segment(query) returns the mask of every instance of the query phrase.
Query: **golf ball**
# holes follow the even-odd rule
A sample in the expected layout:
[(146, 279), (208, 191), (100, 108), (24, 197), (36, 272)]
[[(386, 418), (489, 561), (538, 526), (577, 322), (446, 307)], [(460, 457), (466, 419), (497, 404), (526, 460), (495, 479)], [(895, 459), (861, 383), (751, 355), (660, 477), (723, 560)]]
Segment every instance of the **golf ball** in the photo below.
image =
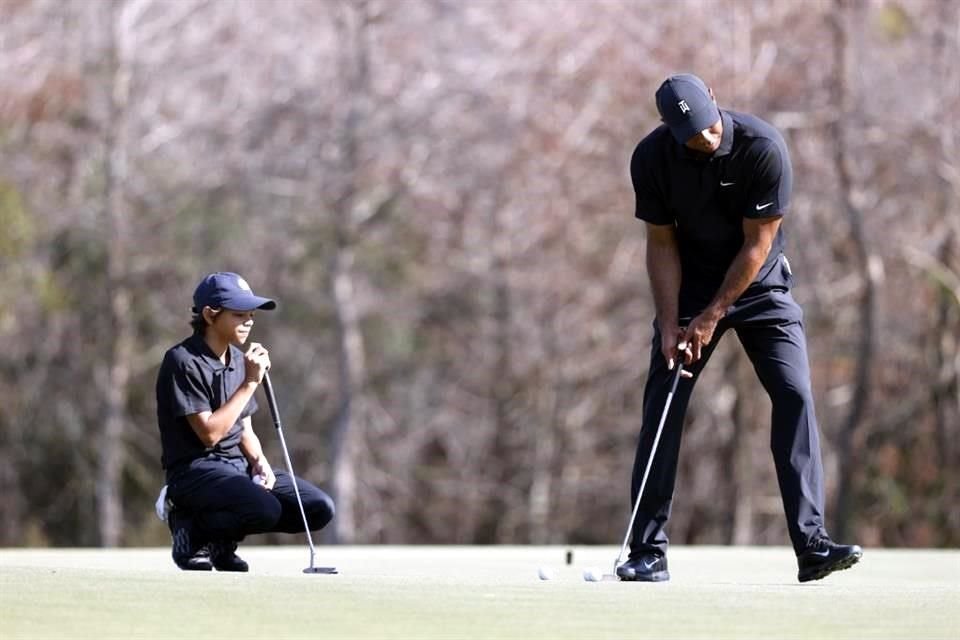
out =
[(594, 567), (591, 567), (584, 570), (583, 575), (584, 580), (590, 582), (598, 582), (602, 580), (602, 573), (599, 569)]
[(548, 580), (552, 579), (554, 574), (552, 570), (546, 567), (540, 567), (538, 570), (539, 579), (544, 580)]

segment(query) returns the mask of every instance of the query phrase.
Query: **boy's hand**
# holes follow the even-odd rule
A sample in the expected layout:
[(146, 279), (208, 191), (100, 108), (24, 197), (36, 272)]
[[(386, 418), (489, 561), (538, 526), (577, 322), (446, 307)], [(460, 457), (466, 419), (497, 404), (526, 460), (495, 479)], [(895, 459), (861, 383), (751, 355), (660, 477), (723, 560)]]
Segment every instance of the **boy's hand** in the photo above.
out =
[(261, 383), (264, 375), (270, 365), (269, 353), (265, 347), (258, 343), (251, 343), (244, 356), (244, 360), (247, 382)]
[(264, 487), (264, 489), (269, 491), (274, 487), (276, 480), (275, 475), (271, 467), (264, 457), (261, 457), (252, 469), (253, 479), (254, 483)]

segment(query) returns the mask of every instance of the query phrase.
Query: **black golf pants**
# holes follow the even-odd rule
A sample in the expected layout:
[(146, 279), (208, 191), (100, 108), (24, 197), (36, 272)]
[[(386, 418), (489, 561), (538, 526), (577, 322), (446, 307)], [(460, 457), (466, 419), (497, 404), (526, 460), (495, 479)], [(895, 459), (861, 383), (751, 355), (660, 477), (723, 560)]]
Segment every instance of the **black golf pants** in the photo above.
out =
[(177, 509), (187, 510), (193, 520), (193, 530), (199, 542), (240, 541), (247, 535), (271, 532), (304, 533), (303, 517), (300, 512), (293, 486), (294, 480), (299, 491), (310, 530), (321, 530), (334, 516), (333, 500), (323, 491), (306, 481), (275, 469), (276, 483), (270, 491), (254, 483), (243, 468), (244, 462), (209, 458), (194, 461), (189, 468), (168, 478), (168, 494)]
[[(670, 514), (681, 441), (683, 419), (695, 383), (723, 334), (730, 329), (735, 331), (772, 403), (771, 446), (790, 538), (796, 553), (802, 552), (813, 538), (825, 535), (823, 473), (801, 309), (787, 290), (774, 289), (739, 301), (719, 323), (711, 344), (703, 350), (701, 360), (688, 367), (694, 377), (680, 380), (668, 414), (634, 524), (631, 546), (631, 558), (650, 552), (666, 554), (668, 543), (666, 528)], [(635, 502), (673, 377), (661, 352), (661, 336), (655, 327), (649, 373), (644, 392), (643, 421), (632, 473), (631, 508)]]

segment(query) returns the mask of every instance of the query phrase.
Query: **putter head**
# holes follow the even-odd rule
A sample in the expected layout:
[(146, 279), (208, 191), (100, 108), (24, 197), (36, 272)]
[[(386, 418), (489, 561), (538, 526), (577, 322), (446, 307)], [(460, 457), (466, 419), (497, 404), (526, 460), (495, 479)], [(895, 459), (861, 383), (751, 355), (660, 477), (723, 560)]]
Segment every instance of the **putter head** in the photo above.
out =
[(330, 575), (339, 573), (335, 567), (311, 567), (306, 568), (302, 571), (307, 574), (326, 574)]

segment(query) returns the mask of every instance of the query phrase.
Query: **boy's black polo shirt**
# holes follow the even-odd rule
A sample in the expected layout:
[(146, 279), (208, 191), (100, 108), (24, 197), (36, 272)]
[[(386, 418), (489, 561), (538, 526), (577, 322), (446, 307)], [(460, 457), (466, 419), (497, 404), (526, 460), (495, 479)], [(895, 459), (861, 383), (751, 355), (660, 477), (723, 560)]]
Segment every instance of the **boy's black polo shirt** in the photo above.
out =
[[(782, 216), (787, 212), (792, 186), (792, 170), (785, 142), (776, 129), (756, 116), (721, 109), (723, 132), (719, 149), (710, 157), (697, 153), (676, 142), (665, 125), (658, 127), (638, 144), (631, 161), (631, 175), (636, 196), (636, 217), (655, 225), (676, 225), (682, 272), (680, 298), (682, 315), (697, 313), (712, 301), (744, 240), (743, 219)], [(783, 229), (777, 233), (765, 263), (745, 296), (773, 286), (785, 286), (784, 277), (769, 278), (784, 248)]]
[(245, 380), (245, 370), (242, 351), (233, 345), (229, 347), (228, 365), (224, 365), (211, 351), (201, 336), (195, 334), (166, 352), (158, 374), (156, 389), (158, 420), (162, 446), (162, 464), (168, 475), (196, 459), (210, 457), (243, 458), (239, 445), (243, 428), (240, 420), (255, 413), (258, 407), (255, 399), (251, 399), (227, 434), (211, 448), (205, 447), (188, 422), (185, 416), (206, 411), (214, 412), (228, 401)]

